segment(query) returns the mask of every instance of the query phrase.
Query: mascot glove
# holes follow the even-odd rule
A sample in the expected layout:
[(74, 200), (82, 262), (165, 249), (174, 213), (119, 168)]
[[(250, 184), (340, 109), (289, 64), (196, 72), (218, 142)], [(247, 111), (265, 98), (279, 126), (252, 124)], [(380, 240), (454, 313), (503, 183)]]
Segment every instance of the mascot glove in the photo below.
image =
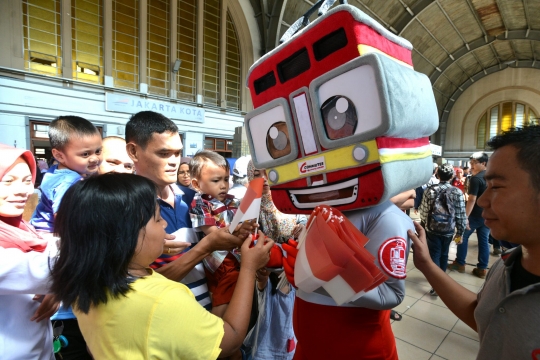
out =
[(292, 286), (296, 287), (294, 280), (294, 271), (298, 249), (297, 250), (298, 243), (290, 238), (287, 243), (282, 243), (282, 247), (285, 252), (285, 257), (283, 260), (283, 265), (286, 276), (289, 282)]

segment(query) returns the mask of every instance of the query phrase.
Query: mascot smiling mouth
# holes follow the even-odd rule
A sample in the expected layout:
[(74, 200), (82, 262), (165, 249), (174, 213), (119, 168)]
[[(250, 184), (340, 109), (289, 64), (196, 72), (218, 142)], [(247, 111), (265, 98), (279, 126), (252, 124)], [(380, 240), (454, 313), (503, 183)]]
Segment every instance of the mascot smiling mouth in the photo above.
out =
[(294, 205), (299, 208), (313, 208), (315, 204), (319, 204), (322, 202), (330, 206), (341, 205), (352, 203), (357, 200), (359, 183), (358, 178), (355, 178), (347, 181), (326, 186), (314, 187), (308, 189), (296, 190), (288, 190), (289, 195)]

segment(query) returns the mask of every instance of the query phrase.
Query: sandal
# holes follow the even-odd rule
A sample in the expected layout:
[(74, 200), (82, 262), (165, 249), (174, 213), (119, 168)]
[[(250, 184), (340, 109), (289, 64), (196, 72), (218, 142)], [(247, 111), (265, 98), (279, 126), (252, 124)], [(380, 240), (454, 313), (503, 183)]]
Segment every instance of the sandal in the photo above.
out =
[(391, 320), (400, 321), (402, 320), (402, 315), (397, 312), (393, 310), (391, 310), (390, 318)]

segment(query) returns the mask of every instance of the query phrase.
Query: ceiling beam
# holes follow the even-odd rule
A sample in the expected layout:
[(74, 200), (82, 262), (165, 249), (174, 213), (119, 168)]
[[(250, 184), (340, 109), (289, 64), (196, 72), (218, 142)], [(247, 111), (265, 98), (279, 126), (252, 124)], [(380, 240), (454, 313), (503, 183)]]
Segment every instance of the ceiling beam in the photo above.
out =
[(514, 30), (512, 31), (508, 31), (507, 34), (502, 34), (497, 37), (488, 37), (487, 42), (484, 38), (480, 38), (469, 43), (469, 49), (465, 46), (455, 51), (451, 56), (455, 59), (448, 58), (437, 67), (442, 70), (440, 72), (433, 72), (430, 78), (433, 85), (434, 85), (440, 76), (454, 63), (471, 52), (485, 46), (489, 46), (496, 41), (519, 40), (523, 40), (540, 41), (540, 30), (528, 31), (528, 37), (525, 37), (527, 30)]
[[(514, 63), (510, 65), (504, 64), (501, 66), (495, 65), (486, 69), (486, 72), (481, 71), (472, 76), (472, 78), (475, 82), (482, 78), (497, 72), (504, 70), (508, 68), (530, 68), (540, 70), (540, 62), (536, 62), (532, 60), (522, 60), (517, 63)], [(443, 110), (440, 122), (447, 122), (451, 110), (458, 98), (462, 95), (465, 90), (474, 83), (469, 80), (467, 80), (459, 87), (464, 90), (459, 89), (454, 92), (449, 100), (446, 104)]]
[(395, 29), (395, 33), (401, 35), (403, 32), (412, 21), (430, 5), (436, 1), (434, 0), (420, 0), (410, 7), (406, 6), (405, 8), (407, 11), (402, 14), (395, 22), (392, 27)]
[(275, 0), (272, 10), (269, 24), (267, 45), (266, 52), (270, 51), (279, 45), (279, 41), (283, 17), (287, 3), (287, 0)]

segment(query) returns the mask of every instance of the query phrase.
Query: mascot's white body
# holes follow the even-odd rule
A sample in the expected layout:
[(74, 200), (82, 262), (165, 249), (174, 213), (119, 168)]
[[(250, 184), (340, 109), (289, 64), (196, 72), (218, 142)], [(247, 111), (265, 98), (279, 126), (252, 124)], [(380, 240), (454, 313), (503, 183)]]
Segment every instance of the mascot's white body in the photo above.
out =
[[(393, 196), (426, 183), (433, 171), (429, 137), (438, 127), (438, 115), (429, 78), (412, 69), (412, 44), (392, 34), (362, 12), (352, 6), (340, 5), (320, 17), (289, 40), (259, 60), (250, 70), (248, 81), (255, 109), (247, 115), (245, 120), (254, 166), (267, 169), (273, 200), (280, 211), (293, 214), (302, 213), (309, 214), (320, 205), (327, 205), (339, 210), (369, 240), (363, 247), (370, 255), (377, 271), (370, 274), (375, 279), (363, 283), (355, 277), (352, 269), (366, 259), (345, 248), (348, 257), (336, 256), (331, 243), (317, 240), (323, 230), (310, 229), (308, 239), (299, 247), (295, 268), (295, 280), (298, 287), (294, 323), (298, 344), (295, 359), (398, 359), (389, 319), (389, 310), (403, 301), (405, 268), (410, 245), (406, 230), (414, 228), (411, 219), (387, 200)], [(321, 263), (328, 263), (332, 271), (322, 267)]]

